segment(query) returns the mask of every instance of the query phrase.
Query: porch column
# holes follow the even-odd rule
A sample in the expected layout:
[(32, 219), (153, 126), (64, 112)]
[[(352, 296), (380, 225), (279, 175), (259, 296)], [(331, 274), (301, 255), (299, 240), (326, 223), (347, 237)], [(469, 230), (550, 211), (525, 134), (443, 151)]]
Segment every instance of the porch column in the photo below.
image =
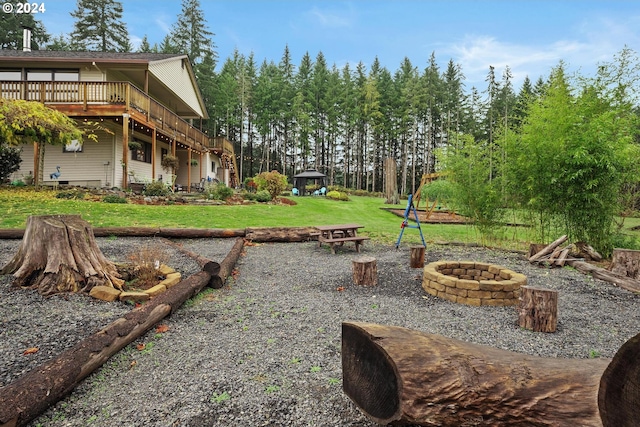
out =
[(122, 181), (122, 189), (126, 190), (128, 187), (127, 179), (128, 175), (128, 157), (129, 151), (128, 147), (129, 133), (129, 121), (130, 115), (127, 113), (123, 113), (123, 122), (122, 129), (123, 133), (122, 150), (123, 148), (122, 157), (123, 174)]
[(191, 170), (192, 166), (191, 165), (192, 156), (192, 152), (191, 148), (188, 148), (187, 153), (188, 151), (187, 166), (187, 192), (191, 192)]
[(152, 181), (156, 180), (156, 160), (157, 136), (156, 129), (152, 128), (151, 140), (152, 148), (152, 154), (151, 158), (152, 168)]

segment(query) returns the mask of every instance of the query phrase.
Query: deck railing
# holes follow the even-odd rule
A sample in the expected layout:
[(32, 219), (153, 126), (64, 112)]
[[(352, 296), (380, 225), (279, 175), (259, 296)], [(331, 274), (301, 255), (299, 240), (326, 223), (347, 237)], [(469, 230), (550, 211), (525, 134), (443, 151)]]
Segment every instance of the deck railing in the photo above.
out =
[(53, 81), (0, 81), (0, 97), (10, 99), (21, 99), (41, 102), (47, 104), (82, 104), (84, 111), (90, 111), (92, 106), (103, 105), (122, 105), (124, 110), (134, 110), (146, 116), (147, 121), (154, 123), (157, 130), (171, 137), (176, 138), (192, 146), (202, 145), (204, 147), (212, 147), (212, 141), (209, 136), (192, 126), (182, 118), (129, 82), (75, 82)]

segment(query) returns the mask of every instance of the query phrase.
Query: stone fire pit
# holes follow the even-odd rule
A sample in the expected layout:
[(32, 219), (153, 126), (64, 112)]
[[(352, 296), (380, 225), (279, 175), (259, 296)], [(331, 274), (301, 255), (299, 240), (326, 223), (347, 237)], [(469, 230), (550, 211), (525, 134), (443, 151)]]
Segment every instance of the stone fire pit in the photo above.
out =
[(525, 275), (513, 271), (501, 266), (485, 263), (469, 261), (437, 261), (424, 266), (423, 289), (430, 294), (454, 302), (477, 306), (506, 306), (517, 305), (521, 287), (527, 285), (527, 279)]

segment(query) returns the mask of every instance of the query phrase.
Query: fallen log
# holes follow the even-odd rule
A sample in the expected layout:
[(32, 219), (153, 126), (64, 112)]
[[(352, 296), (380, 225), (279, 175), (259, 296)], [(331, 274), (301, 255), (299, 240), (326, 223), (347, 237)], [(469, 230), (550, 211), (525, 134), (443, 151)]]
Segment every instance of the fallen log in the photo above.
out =
[(245, 238), (250, 241), (257, 242), (301, 242), (311, 240), (311, 233), (319, 231), (314, 227), (266, 227), (262, 228), (247, 228), (246, 231)]
[(542, 257), (553, 252), (558, 246), (565, 242), (568, 238), (565, 234), (559, 238), (534, 255), (529, 257), (529, 262), (533, 263)]
[[(123, 237), (148, 237), (187, 238), (220, 238), (243, 237), (245, 234), (245, 229), (197, 229), (173, 228), (136, 227), (93, 227), (94, 237), (108, 237), (112, 236)], [(25, 233), (24, 229), (15, 229), (0, 229), (0, 239), (22, 239)]]
[(592, 275), (595, 278), (612, 283), (623, 289), (636, 293), (640, 293), (640, 281), (627, 276), (618, 274), (596, 266), (584, 261), (576, 260), (570, 260), (565, 263), (583, 273)]
[[(175, 312), (178, 308), (208, 285), (211, 275), (205, 271), (201, 271), (183, 280), (165, 292), (158, 295), (121, 318), (113, 322), (102, 330), (84, 339), (70, 349), (65, 351), (50, 361), (26, 373), (15, 381), (0, 389), (0, 426), (9, 425), (24, 426), (69, 393), (86, 377), (124, 347), (143, 335), (162, 319)], [(239, 239), (220, 264), (219, 275), (223, 282), (230, 274), (242, 251), (243, 240)]]
[(500, 425), (513, 427), (552, 426), (603, 426), (598, 411), (598, 393), (602, 374), (609, 363), (609, 359), (559, 359), (530, 356), (398, 327), (356, 322), (344, 322), (342, 326), (342, 362), (344, 391), (369, 418), (380, 424), (435, 426), (493, 426)]
[(224, 283), (219, 275), (220, 269), (220, 265), (216, 262), (213, 261), (187, 249), (182, 245), (165, 238), (163, 238), (163, 242), (195, 260), (203, 270), (207, 272), (211, 275), (211, 279), (208, 285), (215, 289), (221, 289)]

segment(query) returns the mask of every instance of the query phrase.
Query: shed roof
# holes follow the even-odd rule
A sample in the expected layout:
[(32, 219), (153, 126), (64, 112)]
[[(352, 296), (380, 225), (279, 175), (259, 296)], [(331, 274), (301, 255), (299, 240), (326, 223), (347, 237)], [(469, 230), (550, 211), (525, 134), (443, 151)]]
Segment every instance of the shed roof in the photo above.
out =
[(294, 174), (294, 178), (308, 178), (312, 179), (317, 178), (324, 178), (327, 176), (326, 175), (322, 173), (315, 170), (308, 170), (295, 175)]

